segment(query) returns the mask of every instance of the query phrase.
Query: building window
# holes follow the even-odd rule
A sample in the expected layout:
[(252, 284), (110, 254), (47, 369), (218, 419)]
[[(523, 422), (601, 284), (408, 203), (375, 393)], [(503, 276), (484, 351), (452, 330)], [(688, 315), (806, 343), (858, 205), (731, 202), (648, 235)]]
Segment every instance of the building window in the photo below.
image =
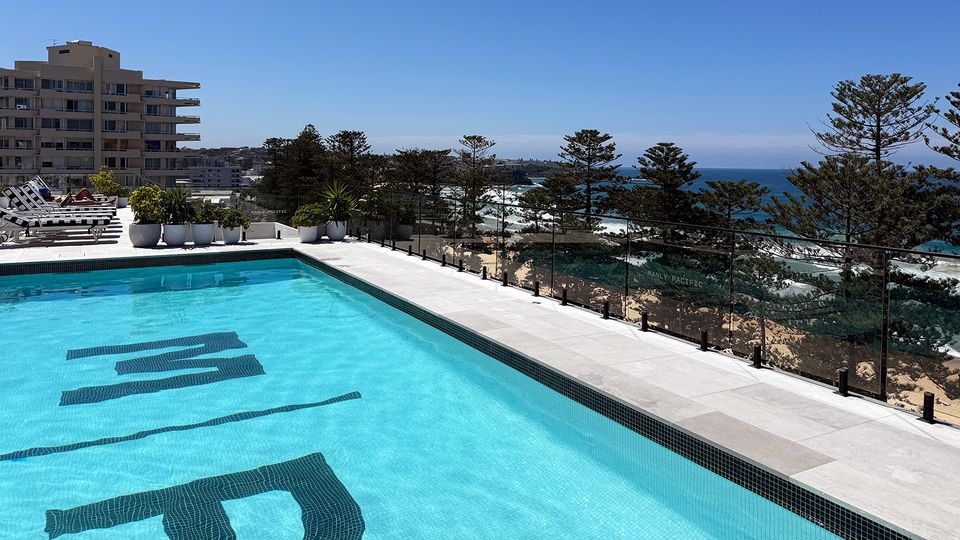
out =
[(30, 98), (15, 98), (15, 108), (18, 110), (30, 110)]
[(34, 118), (15, 118), (15, 128), (20, 129), (34, 129)]
[(14, 78), (14, 88), (18, 89), (33, 90), (34, 88), (34, 80), (32, 79)]
[(76, 93), (93, 93), (93, 81), (66, 81), (66, 91)]
[(67, 129), (70, 131), (93, 131), (93, 121), (89, 119), (67, 119)]
[(58, 51), (58, 54), (69, 54), (70, 52), (70, 50), (68, 49), (62, 49)]
[(51, 90), (62, 91), (63, 87), (63, 80), (41, 79), (41, 89), (46, 89)]

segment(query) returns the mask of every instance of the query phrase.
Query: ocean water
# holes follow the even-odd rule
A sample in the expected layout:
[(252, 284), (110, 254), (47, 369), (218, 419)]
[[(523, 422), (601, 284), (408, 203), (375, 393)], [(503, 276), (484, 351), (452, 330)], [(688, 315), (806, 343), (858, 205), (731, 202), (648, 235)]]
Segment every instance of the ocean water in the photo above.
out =
[(240, 538), (658, 538), (835, 538), (830, 533), (561, 396), (458, 341), (310, 267), (291, 260), (0, 278), (0, 303), (7, 339), (0, 381), (0, 538), (223, 538), (230, 529)]

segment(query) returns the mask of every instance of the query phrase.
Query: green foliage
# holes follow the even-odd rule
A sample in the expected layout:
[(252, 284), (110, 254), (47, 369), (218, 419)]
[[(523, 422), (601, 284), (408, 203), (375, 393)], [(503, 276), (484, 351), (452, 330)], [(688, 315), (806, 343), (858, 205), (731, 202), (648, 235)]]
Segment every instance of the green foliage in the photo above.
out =
[(327, 161), (331, 171), (330, 178), (354, 190), (362, 190), (370, 187), (373, 178), (372, 169), (376, 167), (375, 161), (370, 153), (371, 148), (367, 141), (365, 133), (361, 131), (341, 130), (335, 134), (327, 137), (325, 141), (328, 152)]
[(334, 180), (325, 189), (323, 193), (324, 208), (327, 214), (326, 218), (331, 221), (340, 222), (347, 222), (352, 216), (355, 210), (357, 203), (355, 198), (346, 186)]
[(941, 188), (935, 186), (922, 174), (908, 172), (903, 166), (884, 161), (877, 165), (868, 157), (849, 153), (838, 156), (829, 156), (815, 165), (807, 162), (786, 178), (800, 191), (799, 195), (784, 193), (782, 197), (774, 197), (767, 209), (771, 223), (778, 225), (799, 236), (815, 239), (826, 239), (903, 248), (912, 248), (930, 239), (935, 230), (929, 220), (931, 204), (935, 203)]
[(585, 188), (584, 199), (584, 207), (587, 214), (592, 215), (596, 208), (594, 201), (594, 190), (596, 183), (616, 179), (619, 166), (613, 163), (622, 155), (616, 153), (616, 145), (609, 134), (601, 134), (598, 130), (584, 129), (564, 137), (566, 144), (562, 146), (559, 155), (562, 161), (563, 170), (573, 175), (579, 184), (583, 184)]
[(911, 83), (911, 77), (895, 73), (888, 75), (863, 75), (859, 81), (847, 80), (838, 83), (831, 94), (835, 100), (832, 106), (833, 114), (827, 114), (826, 131), (814, 133), (817, 139), (826, 149), (839, 153), (854, 153), (867, 156), (878, 162), (892, 154), (899, 148), (920, 140), (924, 128), (928, 120), (936, 111), (935, 106), (922, 100), (927, 86), (923, 83)]
[(181, 187), (164, 192), (163, 202), (164, 212), (164, 224), (179, 225), (189, 223), (194, 218), (195, 212), (195, 208), (192, 202), (190, 201), (188, 192)]
[(119, 184), (116, 180), (115, 173), (105, 165), (100, 167), (99, 172), (90, 176), (89, 180), (99, 194), (110, 197), (114, 196), (119, 197), (129, 197), (131, 192), (127, 187)]
[(618, 208), (622, 214), (629, 217), (681, 223), (700, 224), (705, 220), (702, 214), (696, 207), (695, 195), (687, 189), (701, 174), (695, 171), (696, 162), (690, 160), (680, 147), (670, 142), (661, 142), (647, 149), (638, 159), (640, 175), (648, 184), (620, 193), (618, 197)]
[(219, 211), (218, 221), (220, 226), (227, 229), (239, 227), (246, 230), (250, 225), (250, 220), (239, 210), (232, 208), (224, 208)]
[(462, 147), (456, 151), (457, 159), (457, 165), (454, 180), (455, 193), (460, 202), (460, 223), (467, 226), (470, 236), (476, 236), (476, 225), (482, 221), (482, 209), (493, 200), (489, 192), (496, 182), (498, 172), (495, 167), (497, 162), (496, 154), (490, 154), (490, 149), (497, 143), (481, 135), (465, 135), (459, 141)]
[(547, 215), (551, 214), (554, 203), (553, 197), (547, 190), (539, 186), (525, 192), (519, 197), (518, 202), (523, 208), (520, 211), (520, 216), (525, 223), (531, 224), (530, 230), (535, 233), (539, 233)]
[(201, 201), (199, 204), (195, 205), (195, 211), (190, 223), (205, 224), (211, 224), (219, 220), (221, 213), (221, 208), (207, 201)]
[(328, 210), (324, 205), (316, 203), (309, 204), (300, 206), (293, 215), (292, 222), (292, 227), (313, 227), (326, 222), (328, 218)]
[(956, 160), (960, 161), (960, 92), (954, 91), (945, 97), (950, 107), (945, 112), (937, 110), (937, 113), (942, 113), (942, 118), (954, 127), (958, 131), (951, 131), (951, 129), (945, 126), (939, 126), (928, 122), (926, 125), (930, 131), (944, 139), (944, 143), (939, 144), (935, 144), (929, 136), (924, 136), (925, 141), (928, 146), (935, 151)]
[(737, 181), (706, 181), (708, 189), (702, 189), (697, 193), (696, 198), (709, 215), (711, 224), (727, 228), (746, 229), (756, 228), (756, 221), (754, 215), (764, 209), (764, 199), (769, 193), (769, 189), (762, 186), (758, 183), (741, 179)]
[(134, 214), (134, 222), (140, 224), (157, 224), (163, 221), (165, 213), (165, 193), (163, 189), (158, 186), (150, 184), (139, 187), (130, 195), (129, 204)]
[(114, 185), (117, 184), (114, 172), (106, 166), (102, 165), (97, 173), (94, 174), (89, 177), (90, 182), (98, 193), (104, 194), (105, 190)]

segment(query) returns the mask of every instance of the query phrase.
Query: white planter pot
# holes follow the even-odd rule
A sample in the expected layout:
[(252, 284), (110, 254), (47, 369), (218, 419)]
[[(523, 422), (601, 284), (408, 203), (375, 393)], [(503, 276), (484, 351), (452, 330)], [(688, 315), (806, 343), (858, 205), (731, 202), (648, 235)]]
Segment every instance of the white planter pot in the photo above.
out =
[(236, 244), (240, 242), (242, 234), (242, 227), (235, 227), (231, 228), (222, 228), (223, 242), (227, 245)]
[(311, 226), (309, 227), (298, 227), (298, 233), (301, 243), (307, 243), (314, 242), (317, 240), (318, 228), (317, 226)]
[(6, 209), (10, 207), (10, 200), (8, 197), (4, 196), (0, 196), (0, 208)]
[(331, 221), (326, 224), (326, 233), (328, 238), (332, 241), (341, 241), (345, 238), (347, 230), (347, 222), (343, 221), (339, 222), (335, 222)]
[(161, 236), (161, 224), (143, 224), (131, 223), (128, 228), (129, 237), (133, 246), (142, 248), (149, 247), (154, 247), (159, 243)]
[(128, 197), (118, 197), (116, 203), (116, 207), (119, 208), (126, 208), (128, 204)]
[(207, 224), (191, 224), (191, 231), (194, 245), (208, 245), (213, 242), (216, 226), (212, 222)]
[(163, 224), (163, 242), (169, 246), (182, 246), (186, 241), (189, 226), (186, 224), (173, 225), (175, 224)]

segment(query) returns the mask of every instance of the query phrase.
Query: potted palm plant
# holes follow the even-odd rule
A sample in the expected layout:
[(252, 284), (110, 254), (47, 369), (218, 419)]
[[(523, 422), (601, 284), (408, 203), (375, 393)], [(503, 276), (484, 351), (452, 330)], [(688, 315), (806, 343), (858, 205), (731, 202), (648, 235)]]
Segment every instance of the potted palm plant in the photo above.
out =
[(136, 189), (130, 196), (130, 203), (134, 216), (134, 221), (129, 226), (128, 231), (131, 242), (134, 247), (154, 247), (159, 243), (161, 235), (161, 223), (164, 218), (164, 190), (157, 185), (145, 185)]
[(324, 192), (324, 198), (327, 209), (328, 218), (329, 220), (326, 225), (326, 233), (328, 238), (332, 241), (341, 241), (345, 238), (347, 230), (347, 224), (351, 217), (356, 206), (356, 200), (347, 188), (336, 181), (332, 181), (326, 188)]
[(317, 241), (319, 225), (326, 220), (326, 213), (325, 208), (320, 204), (312, 203), (299, 207), (294, 214), (291, 224), (298, 229), (298, 234), (301, 242), (306, 243)]
[(218, 220), (219, 224), (222, 229), (223, 241), (225, 245), (236, 244), (241, 240), (243, 230), (247, 229), (250, 225), (250, 221), (243, 213), (236, 209), (232, 208), (225, 208), (220, 211)]
[(212, 244), (216, 230), (216, 222), (220, 214), (219, 208), (215, 205), (206, 201), (204, 201), (195, 207), (195, 211), (190, 226), (194, 245), (207, 245)]
[(186, 241), (189, 224), (195, 211), (187, 193), (182, 187), (164, 193), (164, 210), (163, 241), (169, 246), (182, 246)]

